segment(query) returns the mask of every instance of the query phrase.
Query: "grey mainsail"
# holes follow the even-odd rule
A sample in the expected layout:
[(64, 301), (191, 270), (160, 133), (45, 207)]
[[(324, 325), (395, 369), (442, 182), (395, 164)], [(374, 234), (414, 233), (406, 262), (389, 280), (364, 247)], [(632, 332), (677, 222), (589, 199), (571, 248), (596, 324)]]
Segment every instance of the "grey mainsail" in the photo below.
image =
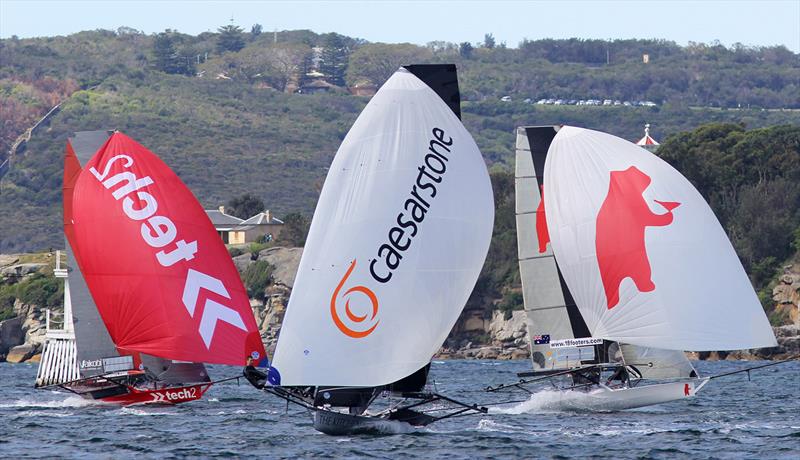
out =
[(558, 129), (553, 126), (523, 127), (517, 129), (515, 181), (516, 203), (516, 218), (519, 264), (531, 351), (531, 357), (534, 371), (546, 371), (566, 369), (595, 358), (594, 349), (590, 347), (570, 347), (562, 350), (552, 349), (549, 344), (551, 340), (556, 340), (589, 337), (589, 332), (561, 275), (547, 237), (542, 199), (544, 164), (549, 146)]

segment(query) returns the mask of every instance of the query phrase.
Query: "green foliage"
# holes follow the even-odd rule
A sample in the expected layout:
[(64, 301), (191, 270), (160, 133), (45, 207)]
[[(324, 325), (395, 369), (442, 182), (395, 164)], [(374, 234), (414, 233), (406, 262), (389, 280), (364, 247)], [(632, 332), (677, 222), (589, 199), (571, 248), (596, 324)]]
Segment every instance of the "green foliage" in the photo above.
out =
[(521, 310), (524, 309), (524, 302), (522, 292), (515, 290), (509, 290), (504, 294), (502, 299), (497, 306), (497, 309), (503, 312), (506, 320), (510, 318), (513, 311)]
[(352, 86), (365, 80), (379, 86), (383, 84), (400, 66), (411, 64), (422, 64), (430, 61), (433, 55), (429, 49), (411, 44), (390, 45), (378, 43), (379, 44), (369, 44), (361, 46), (351, 54), (347, 71), (347, 84)]
[(251, 255), (251, 260), (257, 260), (259, 256), (259, 252), (271, 246), (270, 244), (265, 242), (261, 243), (257, 241), (250, 244), (248, 251)]
[(17, 293), (18, 297), (24, 304), (35, 305), (43, 308), (48, 307), (53, 307), (61, 305), (63, 301), (63, 284), (53, 277), (38, 275), (25, 282), (19, 284), (17, 288)]
[(216, 47), (217, 52), (221, 54), (227, 52), (237, 52), (245, 47), (245, 43), (243, 35), (243, 29), (234, 25), (227, 25), (218, 28), (219, 35), (217, 36)]
[(53, 277), (40, 274), (35, 274), (14, 285), (8, 285), (0, 287), (0, 310), (7, 310), (13, 306), (15, 299), (18, 299), (23, 303), (43, 308), (57, 307), (63, 305), (63, 284)]
[(290, 247), (300, 247), (304, 246), (308, 232), (310, 224), (309, 220), (301, 214), (297, 213), (290, 213), (283, 218), (284, 225), (278, 237), (278, 241)]
[(344, 86), (350, 51), (343, 36), (335, 33), (331, 33), (326, 36), (323, 43), (323, 48), (321, 56), (320, 70), (325, 76), (326, 81), (337, 86)]
[(243, 273), (242, 278), (246, 288), (249, 297), (255, 299), (264, 300), (266, 288), (271, 284), (274, 267), (264, 260), (258, 260), (247, 267)]
[(470, 59), (472, 56), (473, 50), (473, 46), (468, 42), (462, 42), (459, 46), (459, 53), (462, 58), (466, 59)]
[(486, 48), (491, 49), (495, 47), (496, 43), (494, 36), (490, 33), (487, 33), (486, 35), (485, 33), (483, 45)]
[(251, 29), (250, 33), (252, 38), (255, 38), (262, 34), (262, 25), (261, 25), (257, 23), (251, 27)]
[(266, 207), (262, 199), (250, 193), (246, 193), (238, 197), (231, 199), (226, 205), (225, 209), (227, 214), (232, 215), (241, 219), (247, 219), (254, 216), (259, 213), (264, 211)]
[(241, 248), (235, 247), (229, 247), (228, 250), (229, 255), (233, 258), (241, 255), (245, 253)]
[(0, 285), (0, 321), (12, 318), (16, 316), (13, 308), (16, 298), (16, 286), (12, 285)]
[(793, 253), (796, 236), (794, 232), (800, 225), (800, 126), (782, 126), (746, 131), (743, 126), (735, 124), (707, 124), (695, 130), (670, 137), (660, 147), (658, 154), (686, 176), (706, 198), (728, 234), (738, 254), (757, 289), (763, 288), (775, 274), (779, 264)]
[(195, 62), (194, 57), (190, 51), (186, 49), (182, 49), (179, 51), (176, 47), (176, 43), (180, 41), (180, 37), (170, 31), (157, 34), (153, 40), (152, 56), (153, 62), (153, 67), (157, 70), (167, 73), (173, 74), (194, 75), (195, 71)]

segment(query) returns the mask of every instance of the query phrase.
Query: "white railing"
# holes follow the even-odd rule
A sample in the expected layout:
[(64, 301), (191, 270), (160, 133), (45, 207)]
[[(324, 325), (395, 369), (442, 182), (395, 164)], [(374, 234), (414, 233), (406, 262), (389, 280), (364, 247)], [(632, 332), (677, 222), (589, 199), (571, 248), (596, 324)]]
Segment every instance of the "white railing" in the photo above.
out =
[(65, 327), (65, 322), (64, 313), (60, 311), (51, 311), (50, 309), (46, 309), (46, 333), (61, 333), (66, 332)]
[(54, 275), (57, 278), (68, 278), (68, 272), (67, 268), (62, 268), (61, 259), (62, 252), (58, 249), (56, 252)]

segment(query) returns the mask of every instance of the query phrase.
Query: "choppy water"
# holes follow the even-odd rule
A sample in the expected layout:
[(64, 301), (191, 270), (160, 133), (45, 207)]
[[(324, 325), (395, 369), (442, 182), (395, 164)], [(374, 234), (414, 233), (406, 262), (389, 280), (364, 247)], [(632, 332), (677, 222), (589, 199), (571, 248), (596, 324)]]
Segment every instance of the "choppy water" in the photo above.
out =
[[(617, 413), (545, 412), (549, 396), (545, 386), (529, 400), (489, 414), (446, 420), (407, 435), (332, 437), (315, 432), (307, 413), (291, 407), (287, 413), (285, 404), (244, 384), (222, 384), (211, 389), (203, 400), (173, 407), (155, 406), (121, 408), (87, 402), (74, 395), (32, 389), (36, 365), (0, 363), (0, 458), (148, 458), (253, 456), (261, 458), (354, 457), (401, 458), (560, 458), (583, 457), (642, 458), (710, 458), (800, 459), (800, 361), (755, 371), (750, 382), (744, 374), (712, 381), (695, 399)], [(514, 381), (516, 372), (526, 370), (528, 362), (436, 361), (431, 372), (440, 392), (470, 401), (486, 404), (506, 399), (509, 395), (483, 393), (485, 385)], [(753, 365), (745, 362), (701, 362), (697, 364), (703, 376)], [(238, 373), (238, 369), (216, 366), (211, 369), (212, 378), (223, 378)]]

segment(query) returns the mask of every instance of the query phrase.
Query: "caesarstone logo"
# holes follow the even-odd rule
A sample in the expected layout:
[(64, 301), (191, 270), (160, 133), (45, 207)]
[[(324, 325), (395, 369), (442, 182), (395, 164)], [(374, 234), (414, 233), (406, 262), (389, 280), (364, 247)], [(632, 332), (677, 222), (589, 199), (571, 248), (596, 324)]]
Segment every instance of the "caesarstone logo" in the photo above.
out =
[[(417, 167), (418, 174), (408, 193), (403, 198), (402, 209), (398, 212), (387, 233), (386, 238), (377, 249), (377, 257), (369, 261), (369, 272), (371, 277), (379, 285), (389, 283), (395, 272), (400, 267), (404, 253), (410, 249), (414, 240), (421, 231), (428, 212), (432, 207), (444, 180), (454, 139), (441, 128), (436, 127), (431, 130), (431, 137), (427, 143), (427, 149), (421, 165)], [(333, 292), (330, 303), (330, 312), (334, 323), (339, 330), (349, 337), (359, 339), (369, 336), (378, 326), (379, 301), (374, 291), (362, 284), (342, 291), (357, 264), (354, 259)], [(351, 307), (350, 298), (356, 294), (370, 302), (368, 308), (356, 314)]]

